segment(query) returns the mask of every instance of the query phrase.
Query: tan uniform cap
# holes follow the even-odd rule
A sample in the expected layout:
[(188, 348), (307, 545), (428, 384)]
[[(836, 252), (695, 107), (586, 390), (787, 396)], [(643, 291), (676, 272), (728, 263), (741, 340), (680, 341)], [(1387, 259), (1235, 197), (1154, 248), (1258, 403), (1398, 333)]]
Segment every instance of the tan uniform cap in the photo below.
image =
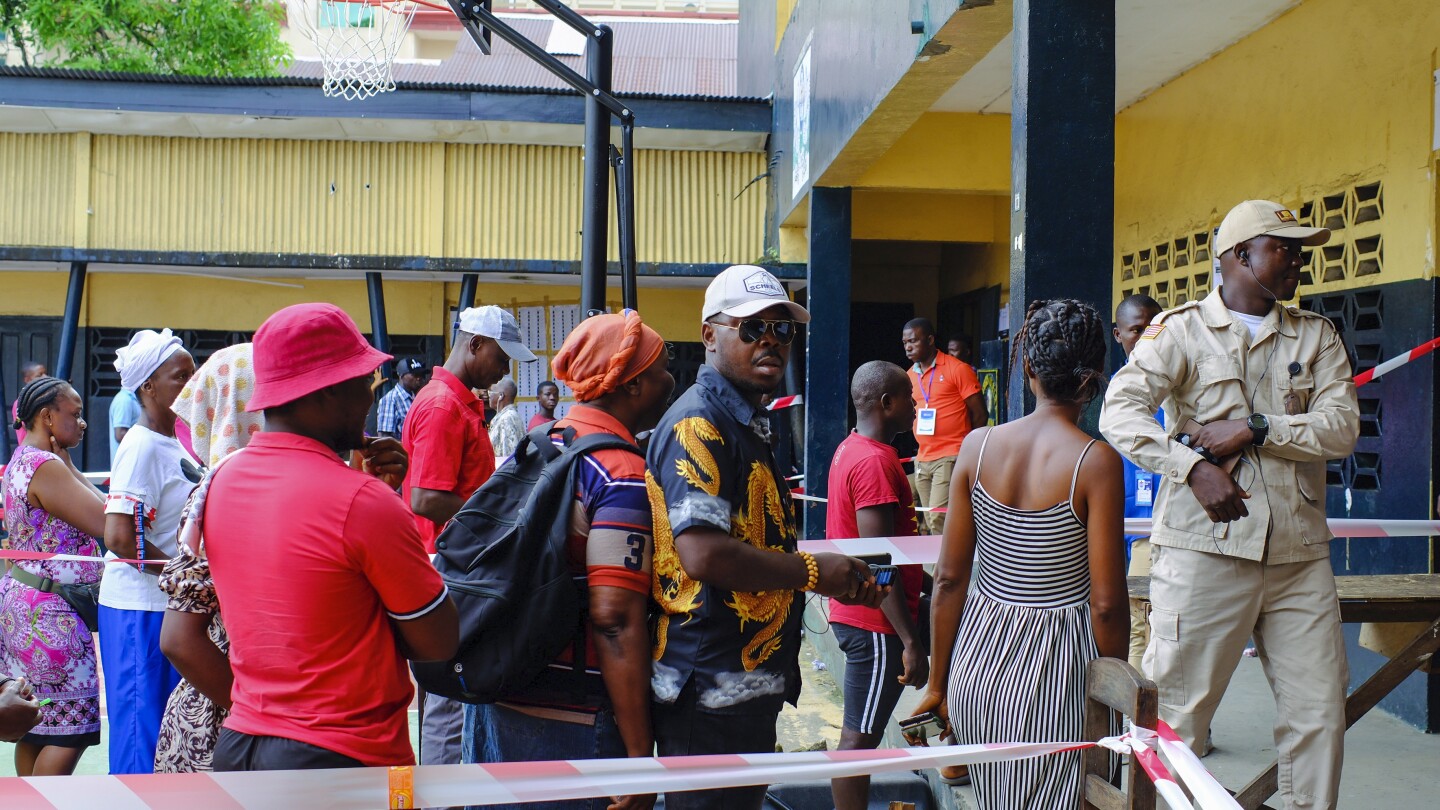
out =
[(1318, 246), (1328, 242), (1331, 233), (1328, 228), (1300, 226), (1293, 211), (1275, 202), (1260, 200), (1248, 200), (1237, 205), (1227, 214), (1219, 227), (1214, 246), (1214, 255), (1221, 256), (1239, 243), (1261, 235), (1298, 239), (1306, 246)]

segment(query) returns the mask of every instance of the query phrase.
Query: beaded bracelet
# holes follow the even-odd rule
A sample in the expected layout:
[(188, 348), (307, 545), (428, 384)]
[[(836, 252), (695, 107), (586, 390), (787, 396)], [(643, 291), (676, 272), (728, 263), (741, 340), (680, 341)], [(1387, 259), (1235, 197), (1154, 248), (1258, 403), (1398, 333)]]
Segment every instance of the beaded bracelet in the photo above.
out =
[(807, 582), (800, 590), (804, 592), (809, 592), (814, 590), (818, 583), (819, 576), (818, 565), (814, 557), (811, 553), (804, 551), (798, 551), (797, 553), (805, 563), (807, 571)]

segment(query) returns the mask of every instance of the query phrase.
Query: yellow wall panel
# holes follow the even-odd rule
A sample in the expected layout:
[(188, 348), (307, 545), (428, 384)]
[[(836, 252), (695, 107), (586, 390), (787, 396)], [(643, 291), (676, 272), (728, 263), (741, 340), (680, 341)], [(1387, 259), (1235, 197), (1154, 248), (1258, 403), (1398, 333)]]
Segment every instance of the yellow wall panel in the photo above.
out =
[[(583, 160), (579, 148), (523, 145), (447, 145), (444, 255), (459, 258), (531, 259), (572, 261), (580, 259), (581, 245)], [(646, 263), (735, 263), (755, 260), (763, 254), (765, 197), (763, 181), (744, 189), (749, 180), (765, 172), (762, 153), (730, 153), (639, 149), (635, 168), (637, 260)], [(618, 260), (618, 242), (612, 196), (609, 260)]]
[(919, 190), (940, 190), (986, 194), (1008, 194), (1010, 186), (1010, 116), (969, 113), (948, 113), (926, 112), (893, 145), (864, 172), (855, 187)]
[(443, 147), (431, 144), (95, 136), (92, 160), (92, 247), (140, 250), (216, 251), (382, 255), (425, 255), (432, 174), (427, 153)]
[(1116, 295), (1138, 284), (1136, 278), (1124, 279), (1126, 255), (1137, 265), (1160, 245), (1188, 240), (1214, 227), (1235, 202), (1266, 197), (1300, 209), (1324, 200), (1364, 194), (1367, 186), (1383, 184), (1383, 219), (1347, 236), (1347, 242), (1375, 239), (1383, 232), (1384, 272), (1352, 274), (1320, 285), (1330, 290), (1427, 277), (1434, 272), (1434, 178), (1431, 172), (1435, 54), (1440, 37), (1440, 5), (1430, 0), (1395, 0), (1385, 3), (1356, 3), (1345, 0), (1309, 0), (1123, 111), (1116, 120)]
[(75, 168), (78, 141), (88, 140), (88, 135), (66, 135), (0, 133), (0, 244), (24, 246), (72, 246), (76, 238), (76, 222), (84, 210), (83, 202), (77, 202)]
[[(941, 193), (921, 193), (878, 191), (855, 189), (853, 196), (853, 235), (856, 239), (987, 243), (996, 240), (1005, 241), (1010, 222), (1004, 216), (1004, 197)], [(996, 203), (998, 199), (1002, 219), (996, 220)]]

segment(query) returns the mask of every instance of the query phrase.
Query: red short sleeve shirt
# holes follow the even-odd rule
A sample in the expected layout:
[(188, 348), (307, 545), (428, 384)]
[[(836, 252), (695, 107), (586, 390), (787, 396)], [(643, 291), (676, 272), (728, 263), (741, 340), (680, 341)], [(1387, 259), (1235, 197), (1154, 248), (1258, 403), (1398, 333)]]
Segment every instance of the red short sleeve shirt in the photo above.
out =
[(414, 764), (406, 713), (414, 692), (391, 623), (421, 617), (447, 599), (446, 588), (421, 547), (412, 516), (396, 493), (374, 478), (350, 469), (325, 444), (293, 434), (261, 432), (217, 473), (205, 506), (204, 543), (231, 644), (233, 710), (224, 725), (242, 733), (294, 739), (348, 756), (372, 766)]
[[(496, 459), (484, 418), (484, 405), (456, 376), (441, 367), (435, 367), (431, 379), (415, 397), (403, 426), (402, 443), (409, 457), (409, 469), (402, 487), (405, 505), (410, 506), (412, 489), (416, 487), (453, 493), (467, 499), (494, 473)], [(441, 528), (427, 518), (415, 514), (413, 519), (426, 552), (435, 553), (435, 540)]]
[[(918, 536), (918, 524), (909, 483), (894, 448), (853, 431), (837, 448), (829, 473), (826, 537), (832, 540), (858, 537), (856, 511), (863, 508), (889, 505), (894, 509), (893, 522), (895, 536)], [(841, 604), (832, 600), (830, 604), (830, 622), (893, 635), (894, 628), (881, 610)], [(917, 620), (923, 571), (920, 565), (901, 565), (899, 569), (907, 606), (913, 618)]]

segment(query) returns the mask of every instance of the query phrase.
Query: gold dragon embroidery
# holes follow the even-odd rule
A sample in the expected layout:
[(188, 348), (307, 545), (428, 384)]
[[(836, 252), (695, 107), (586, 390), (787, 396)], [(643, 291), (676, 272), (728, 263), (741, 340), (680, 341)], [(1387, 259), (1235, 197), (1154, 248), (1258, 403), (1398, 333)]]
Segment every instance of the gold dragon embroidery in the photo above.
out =
[[(783, 643), (780, 633), (788, 617), (795, 594), (789, 590), (754, 592), (732, 592), (732, 599), (724, 603), (737, 613), (743, 631), (746, 622), (757, 622), (765, 624), (741, 651), (741, 662), (746, 671), (752, 671), (767, 660)], [(793, 527), (787, 517), (775, 479), (769, 468), (759, 462), (752, 462), (746, 488), (746, 502), (732, 522), (732, 534), (759, 549), (782, 553), (785, 549), (765, 544), (767, 519), (775, 525), (782, 540), (793, 537)]]
[(676, 551), (663, 490), (648, 469), (646, 475), (646, 487), (652, 514), (654, 545), (652, 595), (663, 611), (657, 623), (653, 659), (658, 660), (663, 656), (668, 638), (668, 628), (672, 614), (691, 614), (702, 605), (698, 598), (702, 584), (690, 579), (683, 569)]
[(719, 494), (720, 482), (718, 466), (709, 448), (705, 446), (704, 441), (715, 441), (723, 446), (724, 440), (716, 427), (703, 417), (688, 417), (677, 422), (673, 429), (677, 439), (690, 458), (676, 460), (676, 470), (681, 477), (693, 486), (713, 497)]

